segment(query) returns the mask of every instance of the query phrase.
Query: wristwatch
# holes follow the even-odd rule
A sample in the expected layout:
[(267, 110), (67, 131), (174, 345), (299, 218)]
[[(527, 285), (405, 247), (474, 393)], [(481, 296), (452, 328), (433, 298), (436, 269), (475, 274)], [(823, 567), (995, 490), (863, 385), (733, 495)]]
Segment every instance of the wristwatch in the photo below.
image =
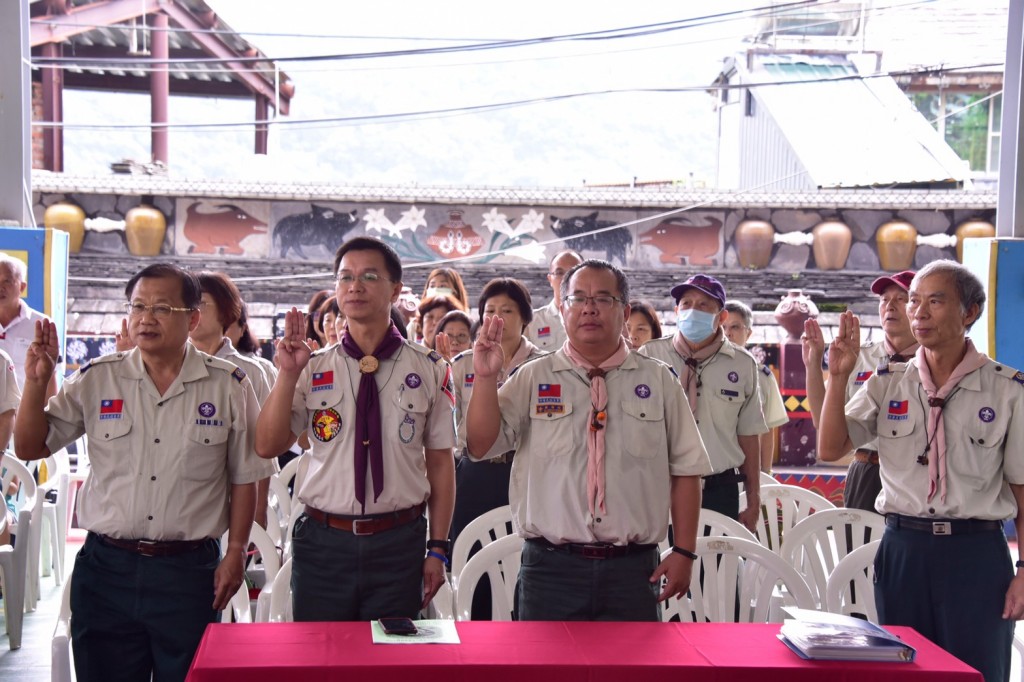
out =
[(446, 555), (450, 554), (450, 542), (447, 540), (427, 540), (426, 547), (428, 550), (435, 549), (441, 550)]

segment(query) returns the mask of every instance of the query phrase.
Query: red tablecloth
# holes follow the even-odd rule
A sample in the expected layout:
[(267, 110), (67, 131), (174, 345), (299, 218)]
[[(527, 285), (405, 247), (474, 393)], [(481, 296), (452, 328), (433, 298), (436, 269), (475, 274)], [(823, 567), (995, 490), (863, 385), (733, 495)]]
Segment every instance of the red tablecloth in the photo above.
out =
[(321, 682), (362, 679), (377, 682), (445, 682), (472, 677), (490, 682), (623, 682), (628, 680), (685, 682), (749, 680), (760, 682), (857, 682), (982, 682), (981, 675), (907, 627), (891, 629), (919, 651), (915, 663), (813, 662), (801, 660), (777, 639), (778, 624), (552, 623), (458, 622), (461, 645), (373, 645), (369, 623), (334, 623), (213, 624), (208, 627), (189, 673), (188, 682)]

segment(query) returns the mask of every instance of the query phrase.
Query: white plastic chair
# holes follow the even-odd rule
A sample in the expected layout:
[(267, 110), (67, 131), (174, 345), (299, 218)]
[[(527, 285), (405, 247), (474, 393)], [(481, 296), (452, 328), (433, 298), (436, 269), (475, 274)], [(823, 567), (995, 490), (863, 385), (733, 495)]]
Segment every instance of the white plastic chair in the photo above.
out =
[(477, 584), (483, 575), (487, 575), (491, 585), (492, 621), (511, 621), (514, 601), (514, 592), (520, 567), (523, 538), (516, 535), (508, 535), (497, 539), (481, 548), (464, 566), (455, 585), (455, 617), (459, 621), (471, 620), (471, 615), (473, 596)]
[[(758, 542), (757, 536), (739, 522), (725, 515), (710, 509), (700, 508), (697, 530), (697, 537), (736, 537), (751, 541)], [(659, 552), (664, 553), (669, 547), (668, 536), (659, 545)]]
[(509, 505), (504, 505), (484, 513), (469, 523), (458, 536), (452, 548), (451, 565), (451, 574), (457, 586), (459, 576), (470, 558), (470, 554), (475, 545), (485, 546), (498, 539), (509, 535), (511, 531), (512, 519), (511, 509)]
[(424, 617), (428, 619), (455, 620), (454, 592), (448, 579), (446, 578), (425, 611)]
[[(69, 455), (65, 449), (61, 449), (45, 459), (48, 480), (38, 486), (43, 501), (41, 522), (44, 541), (41, 545), (43, 575), (48, 575), (51, 569), (57, 586), (62, 585), (65, 562), (68, 519), (68, 500), (70, 484), (70, 474)], [(45, 499), (46, 493), (51, 490), (55, 491), (56, 501), (51, 503)]]
[(807, 489), (798, 486), (778, 484), (762, 486), (760, 490), (761, 510), (761, 517), (756, 527), (756, 534), (761, 544), (780, 554), (785, 534), (798, 523), (815, 512), (827, 509), (834, 509), (835, 505), (825, 498)]
[(827, 580), (824, 596), (824, 606), (827, 611), (840, 614), (864, 616), (871, 622), (879, 623), (873, 583), (874, 575), (873, 563), (881, 540), (876, 540), (858, 547), (848, 554), (839, 562)]
[(268, 509), (267, 520), (268, 524), (267, 531), (276, 544), (281, 545), (281, 539), (291, 516), (292, 499), (288, 491), (286, 480), (275, 475), (270, 477), (269, 482)]
[(292, 561), (290, 557), (281, 567), (274, 580), (269, 586), (270, 598), (268, 616), (268, 622), (293, 622), (293, 615), (290, 583), (292, 566)]
[(286, 488), (289, 482), (294, 476), (295, 480), (292, 489), (292, 498), (294, 499), (297, 495), (301, 481), (299, 477), (301, 465), (303, 477), (308, 463), (307, 458), (303, 455), (299, 455), (288, 462), (275, 476), (284, 482)]
[(58, 617), (51, 641), (51, 682), (73, 682), (76, 678), (74, 671), (70, 641), (71, 637), (70, 626), (71, 609), (70, 608), (71, 576), (69, 576), (63, 587)]
[(779, 588), (782, 588), (783, 605), (795, 605), (801, 608), (815, 609), (814, 602), (810, 589), (799, 573), (772, 551), (753, 541), (727, 537), (699, 537), (695, 548), (699, 558), (692, 567), (689, 596), (679, 599), (672, 598), (662, 604), (662, 619), (666, 621), (699, 622), (781, 622), (782, 616), (777, 612)]
[(763, 471), (759, 472), (760, 486), (775, 485), (779, 484), (778, 480), (774, 478), (774, 476)]
[(291, 514), (284, 534), (281, 540), (282, 554), (282, 561), (289, 559), (292, 553), (292, 536), (294, 527), (299, 517), (304, 513), (305, 505), (297, 500), (295, 500), (292, 505)]
[[(279, 548), (270, 538), (266, 530), (254, 522), (251, 527), (250, 532), (249, 542), (255, 546), (260, 557), (265, 579), (264, 586), (271, 584), (279, 571), (281, 562)], [(231, 608), (223, 610), (221, 617), (222, 622), (254, 622), (248, 584), (244, 581), (231, 600)], [(246, 561), (246, 571), (247, 575), (252, 570), (256, 563), (253, 557)], [(221, 540), (222, 549), (227, 546), (229, 532), (225, 532)], [(259, 612), (259, 596), (256, 611)], [(266, 600), (269, 608), (269, 595)]]
[(783, 559), (799, 570), (806, 579), (819, 606), (824, 606), (826, 586), (830, 575), (841, 561), (854, 550), (870, 542), (880, 539), (885, 529), (885, 518), (875, 513), (856, 509), (836, 508), (820, 510), (796, 524), (786, 533), (781, 552)]
[(3, 599), (6, 628), (11, 651), (21, 647), (23, 621), (25, 609), (34, 610), (34, 604), (29, 608), (27, 598), (30, 582), (29, 569), (34, 565), (31, 560), (33, 549), (38, 557), (38, 545), (32, 543), (33, 516), (39, 521), (39, 498), (35, 480), (29, 468), (11, 455), (3, 454), (0, 458), (0, 468), (7, 470), (0, 479), (1, 490), (7, 490), (12, 477), (17, 476), (21, 483), (19, 495), (21, 503), (18, 516), (17, 536), (15, 546), (7, 545), (0, 546), (0, 571), (3, 577)]

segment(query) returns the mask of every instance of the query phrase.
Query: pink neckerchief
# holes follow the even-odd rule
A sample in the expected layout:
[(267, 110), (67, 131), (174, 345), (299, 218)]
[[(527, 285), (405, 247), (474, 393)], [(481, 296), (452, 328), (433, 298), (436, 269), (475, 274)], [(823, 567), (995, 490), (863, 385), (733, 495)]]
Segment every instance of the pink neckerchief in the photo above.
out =
[(588, 506), (591, 515), (595, 517), (595, 509), (599, 509), (601, 513), (606, 513), (604, 464), (605, 450), (605, 424), (607, 417), (608, 400), (606, 383), (604, 377), (607, 370), (619, 367), (628, 356), (629, 351), (624, 339), (620, 337), (617, 350), (597, 367), (588, 361), (566, 340), (562, 348), (567, 357), (575, 364), (587, 370), (590, 383), (592, 408), (590, 413), (587, 440), (588, 461), (587, 468)]
[[(509, 371), (513, 370), (526, 360), (536, 348), (525, 336), (521, 336), (520, 343), (517, 349), (508, 365)], [(504, 369), (500, 371), (498, 385), (502, 385), (507, 379), (508, 374)]]
[(697, 367), (704, 361), (714, 356), (724, 344), (725, 339), (724, 330), (720, 327), (715, 341), (700, 350), (692, 351), (680, 332), (678, 332), (672, 336), (672, 344), (677, 353), (684, 358), (685, 364), (680, 375), (680, 382), (686, 393), (691, 411), (696, 415), (697, 407)]
[(906, 363), (917, 351), (920, 345), (915, 341), (905, 348), (898, 350), (894, 348), (887, 337), (883, 337), (883, 347), (889, 362)]
[(987, 364), (990, 358), (976, 350), (970, 339), (966, 339), (966, 348), (965, 355), (942, 387), (936, 389), (923, 347), (919, 348), (916, 355), (920, 379), (929, 399), (929, 420), (931, 431), (936, 447), (936, 456), (928, 458), (930, 486), (927, 501), (931, 501), (938, 486), (941, 491), (941, 500), (945, 503), (947, 490), (946, 443), (944, 428), (943, 408), (945, 400), (965, 376)]

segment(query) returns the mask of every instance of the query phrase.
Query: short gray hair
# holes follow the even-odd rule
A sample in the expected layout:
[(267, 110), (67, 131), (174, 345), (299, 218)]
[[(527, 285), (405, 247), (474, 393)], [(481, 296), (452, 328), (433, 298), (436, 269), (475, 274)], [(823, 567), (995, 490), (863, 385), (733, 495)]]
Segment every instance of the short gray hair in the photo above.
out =
[(27, 266), (23, 261), (6, 253), (0, 252), (0, 265), (6, 264), (11, 270), (13, 274), (17, 276), (19, 281), (23, 283), (27, 283)]
[(730, 313), (737, 315), (742, 319), (744, 326), (748, 329), (752, 329), (753, 319), (753, 311), (748, 305), (741, 301), (733, 299), (725, 301), (724, 309)]
[[(952, 281), (958, 293), (962, 312), (966, 314), (974, 304), (978, 306), (978, 318), (982, 313), (986, 299), (984, 287), (980, 279), (965, 266), (955, 261), (947, 259), (940, 259), (929, 263), (919, 270), (915, 276), (911, 286), (928, 276), (939, 274), (948, 276)], [(967, 326), (967, 331), (973, 326), (973, 322)]]

